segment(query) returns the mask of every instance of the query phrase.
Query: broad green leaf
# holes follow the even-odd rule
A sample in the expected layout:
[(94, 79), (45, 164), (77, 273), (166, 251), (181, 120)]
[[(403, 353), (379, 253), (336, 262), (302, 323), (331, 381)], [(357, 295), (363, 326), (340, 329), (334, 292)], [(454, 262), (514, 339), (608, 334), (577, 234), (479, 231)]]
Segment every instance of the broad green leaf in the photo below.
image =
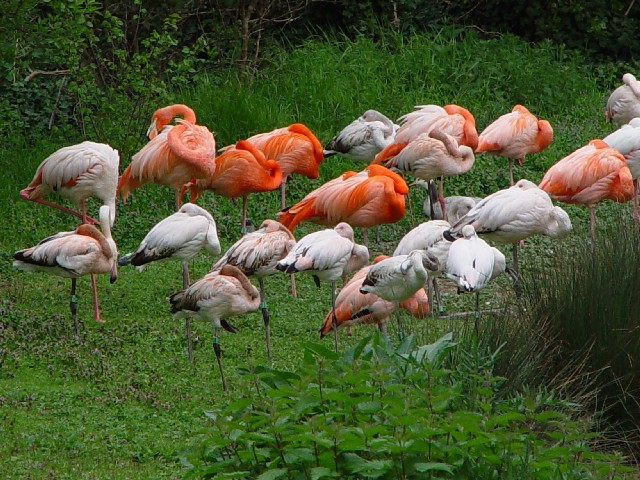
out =
[(337, 360), (340, 356), (334, 351), (329, 349), (323, 345), (318, 344), (314, 343), (305, 343), (305, 349), (310, 351), (321, 357), (331, 360)]
[(453, 470), (451, 465), (445, 463), (435, 462), (429, 462), (425, 463), (418, 463), (414, 464), (415, 471), (422, 473), (430, 471), (443, 471), (453, 475)]
[(276, 469), (272, 469), (265, 472), (256, 478), (256, 480), (274, 480), (282, 477), (287, 474), (287, 469), (283, 468), (280, 468)]

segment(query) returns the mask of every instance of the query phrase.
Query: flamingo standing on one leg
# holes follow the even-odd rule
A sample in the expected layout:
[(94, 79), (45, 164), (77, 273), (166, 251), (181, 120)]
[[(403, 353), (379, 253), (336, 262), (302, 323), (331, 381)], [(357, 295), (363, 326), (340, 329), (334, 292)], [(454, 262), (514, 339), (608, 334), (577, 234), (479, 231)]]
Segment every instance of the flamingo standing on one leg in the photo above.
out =
[(222, 388), (227, 391), (227, 385), (222, 365), (220, 345), (218, 336), (221, 327), (235, 334), (236, 329), (225, 320), (232, 316), (256, 311), (260, 304), (260, 295), (258, 290), (239, 269), (231, 265), (225, 265), (218, 271), (211, 272), (185, 289), (172, 295), (169, 299), (172, 313), (179, 317), (186, 316), (191, 316), (212, 322), (214, 331), (213, 346), (221, 376)]
[[(321, 225), (332, 226), (344, 221), (354, 227), (368, 228), (381, 224), (398, 222), (405, 214), (405, 196), (408, 192), (408, 188), (401, 176), (380, 165), (370, 165), (358, 173), (349, 171), (323, 185), (306, 195), (303, 200), (277, 214), (277, 219), (292, 231), (301, 221), (310, 221)], [(364, 244), (368, 244), (365, 229)]]
[[(107, 144), (86, 141), (79, 144), (61, 148), (45, 159), (39, 166), (33, 179), (28, 186), (20, 191), (20, 197), (25, 200), (41, 203), (71, 214), (81, 219), (83, 223), (97, 223), (94, 219), (87, 215), (86, 200), (91, 197), (96, 197), (105, 205), (109, 207), (108, 227), (113, 227), (116, 213), (115, 199), (118, 179), (119, 159), (119, 153)], [(55, 191), (63, 197), (69, 198), (81, 212), (72, 210), (60, 205), (48, 201), (41, 198)], [(95, 275), (90, 274), (91, 282), (93, 292), (97, 291)], [(72, 277), (72, 292), (76, 290), (76, 279)], [(100, 319), (99, 312), (96, 308), (94, 312), (94, 319)]]
[[(110, 280), (112, 284), (117, 278), (117, 247), (111, 235), (110, 222), (111, 215), (109, 206), (103, 205), (99, 211), (99, 216), (102, 232), (92, 225), (82, 224), (75, 231), (59, 233), (43, 240), (33, 247), (15, 252), (13, 266), (22, 270), (30, 272), (44, 272), (74, 280), (79, 276), (90, 274), (110, 273)], [(78, 334), (78, 325), (76, 315), (75, 283), (72, 284), (70, 308), (76, 335)], [(101, 322), (96, 285), (92, 282), (92, 290), (95, 321)]]
[[(464, 145), (458, 145), (454, 137), (438, 129), (433, 129), (426, 133), (421, 134), (413, 140), (396, 155), (388, 158), (382, 162), (386, 167), (394, 169), (403, 173), (408, 173), (417, 178), (428, 182), (439, 178), (464, 174), (471, 169), (475, 161), (473, 149)], [(442, 180), (441, 182), (438, 196), (444, 219), (447, 220)]]
[(259, 283), (261, 302), (260, 307), (262, 312), (265, 329), (265, 337), (268, 360), (272, 360), (270, 336), (269, 314), (267, 308), (264, 284), (264, 278), (277, 272), (276, 263), (287, 256), (296, 243), (294, 236), (287, 228), (275, 220), (268, 219), (263, 221), (259, 229), (242, 236), (236, 243), (231, 246), (212, 268), (212, 272), (227, 264), (237, 267), (246, 275), (256, 277)]
[[(147, 132), (151, 139), (140, 151), (133, 156), (130, 165), (125, 169), (118, 182), (118, 191), (125, 202), (130, 191), (150, 182), (168, 186), (174, 190), (176, 211), (180, 208), (182, 186), (192, 180), (211, 176), (215, 169), (215, 160), (216, 150), (214, 136), (206, 127), (196, 125), (196, 115), (190, 107), (178, 103), (157, 110), (152, 117), (152, 122)], [(176, 119), (177, 125), (169, 125), (172, 119), (181, 114), (183, 119)]]
[(589, 144), (578, 149), (554, 164), (545, 174), (540, 184), (540, 188), (547, 192), (552, 198), (567, 203), (584, 204), (588, 206), (590, 214), (590, 235), (595, 236), (595, 205), (606, 198), (623, 204), (633, 198), (634, 187), (631, 173), (622, 154), (601, 140), (597, 139), (589, 142)]
[(337, 279), (366, 265), (369, 259), (369, 253), (367, 247), (354, 243), (353, 228), (347, 223), (341, 222), (332, 229), (325, 229), (304, 236), (295, 244), (286, 257), (277, 263), (276, 268), (285, 273), (290, 274), (303, 271), (311, 273), (317, 286), (320, 287), (320, 280), (331, 282), (331, 300), (334, 322), (334, 339), (336, 351), (338, 347), (337, 340), (337, 320), (335, 320), (335, 283)]
[[(438, 259), (431, 253), (424, 250), (415, 250), (407, 255), (399, 255), (387, 258), (373, 265), (360, 286), (360, 293), (373, 293), (385, 300), (392, 302), (397, 307), (399, 303), (410, 298), (421, 288), (423, 288), (428, 278), (428, 271), (438, 270)], [(397, 316), (399, 336), (404, 336), (399, 316)]]
[[(372, 265), (368, 265), (359, 270), (340, 291), (335, 300), (337, 327), (346, 326), (349, 330), (352, 325), (376, 323), (382, 334), (386, 335), (386, 324), (395, 307), (393, 303), (383, 299), (372, 293), (360, 293), (360, 288)], [(419, 289), (413, 296), (398, 305), (416, 318), (425, 318), (431, 308), (424, 289)], [(321, 337), (327, 336), (333, 328), (333, 316), (331, 310), (326, 316), (319, 330)], [(380, 255), (372, 262), (375, 264), (389, 257), (385, 255)]]
[(633, 179), (634, 188), (633, 217), (636, 223), (640, 225), (640, 215), (638, 211), (638, 197), (640, 170), (640, 117), (632, 119), (628, 124), (623, 125), (623, 126), (603, 139), (603, 141), (620, 152), (624, 157)]
[(376, 110), (371, 109), (366, 111), (358, 118), (348, 125), (329, 141), (325, 147), (324, 152), (325, 158), (337, 154), (341, 154), (352, 160), (369, 163), (374, 159), (376, 155), (392, 142), (399, 126), (395, 124), (387, 117)]
[(612, 92), (607, 101), (605, 112), (605, 117), (607, 121), (611, 121), (618, 124), (625, 124), (630, 122), (633, 118), (640, 117), (640, 82), (638, 82), (634, 75), (627, 73), (622, 76), (623, 84)]
[[(192, 203), (184, 203), (177, 212), (167, 217), (155, 225), (144, 238), (135, 252), (122, 257), (118, 262), (121, 266), (128, 264), (141, 268), (151, 262), (168, 259), (179, 259), (182, 264), (183, 279), (181, 288), (186, 289), (190, 285), (188, 266), (188, 262), (193, 258), (204, 248), (211, 254), (219, 254), (221, 250), (215, 221), (208, 211)], [(190, 318), (186, 317), (187, 354), (188, 362), (193, 361)]]
[[(500, 244), (516, 243), (532, 235), (540, 234), (556, 238), (564, 236), (572, 229), (571, 221), (568, 215), (562, 208), (554, 206), (548, 194), (532, 182), (522, 178), (512, 187), (495, 192), (481, 200), (468, 213), (453, 224), (451, 230), (445, 233), (445, 238), (453, 239), (461, 234), (461, 229), (468, 224), (472, 225), (477, 233), (488, 240)], [(513, 267), (516, 272), (518, 268), (517, 249), (514, 249)]]
[(259, 134), (250, 137), (246, 140), (262, 151), (267, 158), (273, 159), (279, 163), (282, 171), (281, 194), (281, 208), (285, 208), (286, 202), (286, 183), (289, 175), (294, 173), (303, 175), (312, 179), (318, 178), (320, 165), (324, 159), (324, 155), (322, 146), (318, 139), (306, 125), (300, 123), (296, 123), (291, 125), (268, 132)]
[(517, 161), (518, 165), (522, 165), (527, 154), (540, 152), (547, 148), (553, 140), (553, 130), (549, 122), (545, 120), (540, 120), (525, 107), (521, 105), (515, 105), (510, 113), (501, 116), (489, 125), (480, 133), (476, 153), (488, 152), (494, 155), (507, 158), (509, 163), (509, 186), (514, 185), (513, 172), (513, 160)]
[(282, 171), (278, 162), (266, 158), (262, 151), (246, 140), (241, 140), (232, 148), (228, 148), (217, 158), (214, 172), (208, 177), (185, 184), (183, 190), (189, 189), (191, 193), (191, 199), (193, 203), (204, 190), (209, 190), (222, 196), (233, 198), (242, 197), (242, 209), (241, 232), (246, 234), (247, 210), (247, 198), (249, 194), (274, 190), (282, 183)]

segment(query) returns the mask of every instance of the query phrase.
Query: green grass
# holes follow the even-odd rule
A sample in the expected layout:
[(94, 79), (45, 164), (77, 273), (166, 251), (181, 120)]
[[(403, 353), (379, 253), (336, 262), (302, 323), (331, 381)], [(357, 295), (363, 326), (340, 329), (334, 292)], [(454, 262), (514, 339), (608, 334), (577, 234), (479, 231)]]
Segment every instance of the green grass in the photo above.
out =
[[(2, 222), (0, 229), (0, 468), (5, 478), (178, 478), (186, 472), (177, 457), (205, 424), (203, 410), (225, 404), (249, 391), (248, 379), (234, 374), (237, 368), (266, 361), (261, 316), (257, 312), (231, 321), (240, 330), (237, 335), (222, 333), (221, 342), (230, 393), (223, 393), (211, 346), (211, 327), (201, 323), (195, 324), (195, 364), (186, 361), (183, 325), (170, 317), (167, 297), (181, 286), (179, 263), (152, 264), (141, 272), (122, 267), (115, 285), (99, 277), (98, 286), (105, 325), (93, 323), (89, 278), (78, 280), (79, 316), (82, 320), (81, 337), (75, 340), (68, 310), (69, 280), (20, 272), (11, 267), (12, 253), (58, 231), (75, 228), (74, 220), (44, 207), (18, 200), (18, 191), (29, 183), (39, 162), (59, 147), (80, 141), (83, 137), (45, 132), (13, 139), (10, 148), (0, 149), (0, 162), (5, 168), (0, 184)], [(302, 47), (274, 53), (271, 66), (258, 73), (249, 86), (236, 84), (233, 75), (200, 75), (192, 90), (179, 91), (162, 102), (184, 102), (194, 107), (200, 122), (212, 128), (219, 146), (296, 121), (307, 123), (323, 143), (367, 108), (376, 108), (393, 118), (423, 103), (459, 103), (473, 111), (479, 130), (520, 101), (553, 124), (556, 138), (547, 151), (530, 157), (514, 174), (538, 182), (547, 167), (588, 141), (611, 132), (601, 113), (613, 80), (594, 77), (579, 57), (547, 44), (536, 47), (506, 36), (483, 42), (470, 32), (441, 31), (434, 35), (404, 39), (391, 35), (377, 44), (367, 39), (310, 42)], [(266, 285), (273, 326), (274, 369), (293, 370), (301, 361), (305, 343), (317, 340), (317, 330), (330, 306), (328, 284), (317, 290), (310, 278), (298, 275), (298, 300), (289, 296), (287, 276), (268, 277)], [(147, 185), (133, 192), (127, 204), (119, 204), (113, 235), (122, 253), (132, 250), (154, 224), (172, 212), (173, 196), (166, 187)], [(153, 105), (133, 105), (126, 118), (98, 117), (102, 131), (98, 140), (108, 142), (121, 152), (121, 171), (143, 143)], [(480, 155), (471, 173), (445, 181), (445, 193), (483, 196), (507, 185), (506, 160)], [(239, 237), (240, 209), (227, 199), (206, 194), (199, 203), (215, 215), (223, 250)], [(412, 216), (381, 228), (381, 243), (370, 246), (372, 255), (392, 252), (400, 237), (421, 219), (424, 190), (411, 190)], [(364, 167), (334, 156), (323, 163), (319, 179), (291, 178), (288, 189), (291, 202), (348, 169), (359, 170)], [(471, 319), (405, 321), (423, 343), (433, 341), (444, 333), (472, 323)], [(521, 254), (521, 269), (554, 254), (557, 243), (547, 238), (531, 238)], [(249, 197), (249, 214), (256, 224), (279, 211), (277, 191)], [(482, 293), (483, 307), (497, 308), (515, 302), (507, 278), (499, 278)], [(585, 208), (566, 206), (575, 228), (567, 242), (587, 236), (589, 218)], [(472, 310), (473, 296), (459, 295), (448, 286), (444, 293), (448, 312)], [(630, 206), (605, 202), (598, 210), (599, 225), (610, 224), (619, 212), (630, 217)], [(202, 254), (191, 266), (193, 280), (201, 277), (215, 260)], [(341, 349), (354, 344), (374, 327), (355, 328), (352, 339), (341, 335)], [(296, 232), (297, 239), (318, 227), (303, 224)]]

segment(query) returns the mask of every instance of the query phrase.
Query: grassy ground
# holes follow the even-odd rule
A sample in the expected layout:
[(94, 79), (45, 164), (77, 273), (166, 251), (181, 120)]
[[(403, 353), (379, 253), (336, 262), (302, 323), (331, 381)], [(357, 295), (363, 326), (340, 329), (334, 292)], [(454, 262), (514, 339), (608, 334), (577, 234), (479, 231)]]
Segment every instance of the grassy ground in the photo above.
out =
[[(166, 298), (180, 287), (180, 264), (152, 264), (142, 272), (122, 267), (115, 285), (100, 277), (98, 285), (104, 324), (93, 323), (88, 277), (78, 281), (80, 336), (75, 339), (67, 308), (69, 281), (43, 275), (28, 275), (11, 268), (11, 253), (57, 231), (75, 228), (73, 220), (38, 205), (18, 201), (17, 192), (29, 182), (39, 162), (57, 148), (79, 139), (60, 139), (53, 135), (17, 143), (0, 153), (0, 163), (8, 167), (0, 181), (2, 219), (0, 233), (0, 471), (6, 479), (108, 479), (179, 478), (185, 471), (177, 456), (204, 424), (203, 409), (251, 391), (235, 368), (266, 361), (262, 325), (258, 312), (232, 321), (239, 329), (238, 335), (224, 334), (221, 339), (230, 392), (223, 394), (211, 346), (211, 326), (195, 324), (195, 364), (186, 361), (183, 325), (171, 318)], [(414, 104), (457, 102), (476, 113), (479, 130), (520, 101), (552, 122), (557, 138), (545, 153), (534, 156), (515, 174), (538, 182), (548, 166), (585, 143), (612, 130), (601, 117), (607, 91), (577, 63), (547, 46), (537, 49), (509, 38), (488, 43), (440, 38), (428, 43), (417, 38), (400, 45), (387, 45), (391, 53), (380, 56), (376, 46), (365, 40), (340, 45), (314, 44), (287, 54), (248, 89), (226, 81), (202, 83), (197, 90), (177, 93), (171, 100), (193, 104), (203, 123), (212, 125), (220, 145), (295, 121), (305, 121), (324, 142), (365, 109), (375, 107), (394, 117), (411, 109)], [(329, 286), (316, 289), (310, 278), (298, 275), (298, 299), (289, 296), (287, 276), (267, 278), (275, 368), (292, 369), (301, 359), (304, 342), (316, 341), (318, 328), (330, 305)], [(172, 196), (167, 188), (150, 185), (134, 191), (128, 204), (120, 206), (113, 234), (122, 253), (133, 249), (153, 224), (171, 212)], [(483, 196), (507, 185), (505, 160), (480, 156), (471, 173), (446, 182), (446, 193)], [(212, 211), (217, 221), (223, 250), (239, 236), (240, 209), (227, 200), (206, 195), (200, 203)], [(371, 246), (371, 254), (391, 253), (400, 237), (421, 219), (423, 190), (411, 191), (413, 214), (397, 224), (381, 228), (381, 241)], [(121, 151), (123, 168), (142, 143), (149, 115), (157, 105), (130, 114), (138, 120), (135, 132), (121, 132), (113, 125), (108, 141)], [(290, 185), (291, 198), (297, 198), (345, 170), (363, 168), (342, 158), (327, 159), (317, 180), (293, 178)], [(416, 321), (404, 319), (426, 342), (459, 325), (465, 319)], [(250, 215), (256, 223), (277, 213), (278, 194), (274, 192), (250, 198)], [(483, 308), (499, 307), (513, 299), (507, 277), (499, 279), (483, 293)], [(521, 265), (526, 268), (528, 258), (553, 255), (554, 243), (545, 237), (530, 240), (521, 254)], [(469, 311), (473, 304), (472, 296), (457, 296), (451, 287), (444, 287), (448, 312)], [(587, 235), (587, 214), (580, 208), (568, 207), (576, 235)], [(206, 273), (214, 259), (203, 255), (191, 264), (192, 280)], [(614, 212), (630, 211), (630, 205), (606, 204), (597, 211), (602, 223)], [(369, 329), (354, 329), (354, 338), (340, 337), (344, 345), (351, 344)], [(316, 227), (303, 225), (295, 234), (298, 238)], [(499, 63), (494, 57), (497, 51), (510, 56)]]

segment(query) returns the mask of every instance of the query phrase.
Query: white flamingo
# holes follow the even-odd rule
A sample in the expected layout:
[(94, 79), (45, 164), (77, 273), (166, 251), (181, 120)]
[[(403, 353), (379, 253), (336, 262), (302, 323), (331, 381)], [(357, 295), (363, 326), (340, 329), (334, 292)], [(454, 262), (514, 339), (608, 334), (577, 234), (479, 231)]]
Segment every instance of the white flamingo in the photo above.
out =
[[(36, 246), (15, 252), (13, 266), (19, 269), (29, 272), (43, 272), (72, 279), (70, 308), (76, 335), (78, 334), (78, 327), (76, 315), (75, 282), (76, 278), (88, 274), (110, 273), (110, 280), (112, 284), (117, 278), (117, 247), (111, 235), (110, 224), (110, 208), (104, 204), (99, 211), (102, 232), (92, 225), (82, 224), (74, 231), (62, 232), (42, 240)], [(94, 320), (101, 322), (96, 285), (92, 281), (92, 290), (94, 310)]]
[[(118, 262), (121, 266), (131, 264), (141, 269), (148, 263), (161, 260), (176, 259), (181, 260), (183, 279), (182, 288), (186, 289), (190, 285), (188, 264), (203, 248), (212, 254), (219, 254), (221, 250), (215, 221), (208, 211), (192, 203), (184, 203), (177, 212), (167, 217), (155, 225), (146, 235), (135, 252), (120, 258)], [(186, 317), (187, 352), (188, 360), (193, 361), (190, 318)]]
[(324, 149), (325, 158), (337, 154), (341, 154), (353, 160), (369, 163), (374, 159), (376, 155), (393, 141), (395, 137), (395, 133), (399, 127), (387, 117), (376, 110), (370, 109), (347, 126), (327, 143)]
[[(399, 303), (409, 298), (425, 285), (428, 278), (428, 271), (435, 271), (439, 268), (437, 258), (431, 253), (425, 250), (415, 250), (406, 255), (392, 256), (373, 265), (360, 287), (360, 293), (373, 293), (384, 299), (393, 303), (397, 307)], [(399, 336), (403, 335), (400, 320), (397, 316)]]
[[(522, 178), (514, 186), (496, 192), (486, 197), (476, 204), (474, 208), (456, 222), (445, 236), (451, 234), (450, 238), (461, 235), (462, 228), (466, 225), (472, 225), (477, 233), (488, 240), (500, 244), (516, 243), (532, 235), (540, 234), (556, 238), (561, 237), (569, 233), (572, 227), (569, 216), (562, 208), (554, 206), (548, 194), (532, 182)], [(517, 251), (514, 247), (513, 256), (514, 268), (517, 272)]]
[(235, 334), (236, 329), (227, 322), (227, 318), (255, 311), (260, 307), (260, 295), (258, 290), (239, 269), (231, 265), (225, 265), (220, 270), (209, 273), (186, 289), (172, 295), (169, 299), (171, 306), (171, 311), (177, 317), (192, 316), (198, 319), (212, 321), (214, 331), (213, 346), (221, 376), (223, 390), (228, 390), (221, 360), (221, 353), (218, 334), (221, 327)]
[(638, 82), (634, 75), (627, 73), (622, 77), (623, 84), (612, 92), (607, 101), (605, 113), (605, 117), (607, 121), (611, 121), (617, 124), (625, 124), (630, 122), (633, 118), (640, 117), (640, 82)]
[(264, 277), (269, 276), (277, 272), (276, 266), (279, 261), (286, 257), (296, 243), (295, 237), (288, 229), (275, 220), (268, 219), (263, 221), (259, 229), (242, 236), (236, 243), (231, 246), (212, 268), (212, 272), (227, 264), (237, 267), (246, 275), (256, 277), (259, 283), (261, 302), (260, 307), (262, 312), (265, 329), (265, 337), (268, 359), (272, 360), (270, 336), (269, 315), (266, 302), (266, 296), (264, 284)]
[[(332, 310), (335, 314), (335, 282), (339, 277), (345, 279), (346, 275), (359, 269), (369, 262), (369, 253), (367, 247), (355, 243), (352, 226), (344, 222), (340, 222), (332, 229), (325, 229), (304, 236), (295, 244), (286, 257), (277, 263), (276, 268), (288, 274), (299, 272), (307, 272), (312, 274), (316, 285), (320, 287), (320, 280), (331, 283), (331, 298)], [(337, 322), (334, 314), (334, 340), (337, 350)]]
[(640, 224), (640, 215), (638, 211), (638, 197), (640, 170), (640, 116), (633, 119), (629, 122), (603, 139), (605, 143), (619, 151), (625, 158), (626, 164), (630, 171), (634, 185), (633, 219)]

